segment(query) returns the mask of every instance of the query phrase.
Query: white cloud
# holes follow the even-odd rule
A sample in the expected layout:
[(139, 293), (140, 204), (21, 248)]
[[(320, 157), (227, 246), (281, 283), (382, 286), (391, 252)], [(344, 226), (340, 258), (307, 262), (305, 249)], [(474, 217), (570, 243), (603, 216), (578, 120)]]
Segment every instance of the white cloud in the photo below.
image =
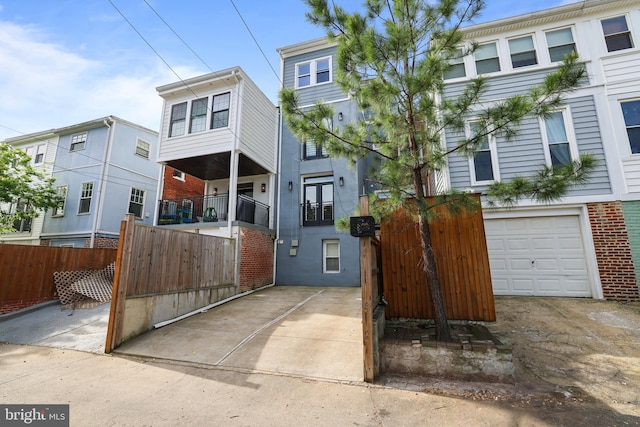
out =
[[(133, 59), (124, 51), (117, 55), (105, 53), (104, 60), (90, 59), (59, 45), (45, 41), (48, 36), (36, 27), (18, 25), (0, 21), (0, 79), (0, 92), (4, 101), (0, 106), (0, 140), (18, 135), (5, 127), (29, 133), (66, 126), (110, 115), (114, 115), (158, 131), (161, 110), (161, 101), (154, 87), (178, 80), (160, 61), (148, 56), (151, 66), (143, 66), (141, 58)], [(175, 70), (182, 76), (194, 75), (194, 70), (185, 68)], [(130, 64), (138, 64), (135, 70)]]

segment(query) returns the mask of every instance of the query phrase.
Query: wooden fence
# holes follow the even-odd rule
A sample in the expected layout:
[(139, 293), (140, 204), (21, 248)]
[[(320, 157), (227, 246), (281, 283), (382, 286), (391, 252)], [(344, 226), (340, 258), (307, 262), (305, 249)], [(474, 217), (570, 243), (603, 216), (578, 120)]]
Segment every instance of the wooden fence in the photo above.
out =
[[(482, 213), (480, 209), (474, 213), (462, 213), (455, 216), (449, 215), (443, 210), (439, 210), (440, 218), (430, 224), (433, 249), (448, 319), (488, 321), (496, 321), (494, 302)], [(384, 295), (387, 302), (386, 313), (387, 318), (400, 318), (429, 319), (433, 318), (430, 297), (423, 268), (421, 249), (417, 223), (405, 213), (398, 211), (381, 225)]]
[[(127, 215), (126, 221), (122, 221), (113, 288), (113, 296), (105, 351), (109, 352), (129, 337), (122, 335), (125, 328), (125, 303), (128, 298), (163, 295), (167, 296), (210, 291), (214, 289), (225, 288), (225, 292), (210, 294), (209, 298), (228, 297), (226, 288), (234, 288), (230, 292), (235, 293), (235, 281), (236, 249), (234, 240), (156, 227), (137, 225), (132, 215)], [(176, 317), (170, 309), (168, 312), (152, 314), (149, 319), (164, 320), (161, 316)], [(198, 301), (207, 306), (210, 300), (202, 298)], [(170, 307), (178, 304), (173, 302)], [(148, 324), (141, 327), (147, 328)]]
[(102, 269), (116, 260), (116, 249), (99, 249), (35, 246), (0, 244), (0, 304), (8, 301), (46, 299), (53, 299), (57, 297), (54, 281), (54, 272), (61, 271), (96, 270)]

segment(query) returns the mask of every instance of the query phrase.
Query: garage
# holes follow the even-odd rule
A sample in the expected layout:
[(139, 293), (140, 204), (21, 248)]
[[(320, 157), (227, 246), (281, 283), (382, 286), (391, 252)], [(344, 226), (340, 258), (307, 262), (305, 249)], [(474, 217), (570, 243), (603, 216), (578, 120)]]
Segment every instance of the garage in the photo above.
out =
[(586, 297), (592, 296), (582, 235), (580, 225), (580, 217), (575, 215), (549, 216), (485, 219), (485, 230), (489, 255), (494, 295), (516, 295)]

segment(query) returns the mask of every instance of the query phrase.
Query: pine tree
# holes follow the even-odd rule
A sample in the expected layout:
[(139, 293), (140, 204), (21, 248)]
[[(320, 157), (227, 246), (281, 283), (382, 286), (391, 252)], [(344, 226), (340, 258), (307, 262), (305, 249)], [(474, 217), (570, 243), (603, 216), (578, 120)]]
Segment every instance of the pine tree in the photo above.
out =
[[(461, 95), (454, 99), (443, 98), (444, 75), (451, 67), (452, 59), (472, 54), (477, 45), (464, 40), (461, 27), (472, 20), (484, 6), (483, 0), (366, 0), (363, 12), (349, 13), (339, 6), (324, 0), (305, 0), (310, 9), (307, 20), (326, 29), (328, 40), (337, 44), (336, 82), (366, 113), (365, 118), (351, 122), (339, 128), (333, 128), (326, 119), (333, 117), (333, 109), (319, 100), (313, 108), (298, 108), (296, 90), (286, 88), (281, 91), (280, 100), (286, 124), (300, 141), (312, 140), (331, 156), (347, 158), (353, 162), (373, 154), (378, 161), (371, 175), (388, 196), (374, 204), (378, 215), (388, 214), (401, 207), (412, 213), (418, 220), (424, 271), (430, 292), (437, 337), (443, 341), (451, 338), (432, 248), (428, 223), (434, 216), (433, 207), (444, 205), (452, 212), (478, 208), (476, 199), (465, 193), (453, 191), (436, 195), (433, 189), (433, 177), (447, 166), (447, 156), (455, 152), (473, 156), (483, 145), (490, 134), (512, 142), (523, 119), (528, 116), (547, 116), (562, 104), (563, 96), (578, 85), (585, 72), (575, 53), (567, 56), (562, 64), (540, 84), (512, 97), (479, 109), (481, 97), (487, 91), (488, 81), (481, 76), (471, 80)], [(490, 204), (512, 205), (525, 196), (545, 203), (559, 199), (573, 186), (585, 183), (595, 166), (595, 159), (589, 154), (564, 167), (542, 167), (537, 175), (520, 177), (492, 185), (485, 195)], [(453, 149), (444, 147), (443, 136), (445, 129), (465, 135)], [(475, 120), (470, 136), (464, 130), (470, 117)]]

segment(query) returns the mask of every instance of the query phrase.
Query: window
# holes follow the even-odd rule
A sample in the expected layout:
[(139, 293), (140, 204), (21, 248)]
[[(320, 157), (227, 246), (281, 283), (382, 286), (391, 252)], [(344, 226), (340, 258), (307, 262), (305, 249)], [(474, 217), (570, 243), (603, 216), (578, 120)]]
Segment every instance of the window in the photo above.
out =
[(334, 221), (333, 196), (333, 176), (325, 176), (319, 177), (305, 178), (304, 183), (303, 225), (315, 226), (318, 225), (332, 225)]
[(567, 110), (552, 112), (548, 117), (542, 120), (544, 124), (543, 139), (549, 150), (545, 153), (547, 160), (547, 164), (554, 167), (568, 165), (573, 161), (572, 148), (572, 143), (573, 137), (568, 137), (573, 133), (567, 130), (567, 121), (565, 117)]
[[(316, 143), (315, 141), (310, 140), (303, 144), (303, 160), (309, 160), (329, 157), (324, 151), (321, 145)], [(333, 121), (326, 117), (323, 121), (323, 126), (328, 129), (333, 129)]]
[(328, 58), (320, 60), (316, 61), (316, 84), (325, 83), (330, 81), (330, 62)]
[(35, 151), (35, 155), (33, 159), (34, 164), (39, 164), (43, 163), (46, 147), (45, 143), (37, 146)]
[(67, 186), (58, 186), (56, 189), (58, 200), (53, 210), (52, 217), (60, 217), (64, 216), (64, 211), (66, 202), (67, 190)]
[(332, 64), (331, 57), (326, 57), (324, 58), (320, 58), (312, 61), (296, 64), (296, 87), (299, 88), (325, 83), (331, 82), (332, 78)]
[(462, 49), (457, 49), (453, 57), (449, 59), (449, 66), (448, 70), (444, 74), (444, 79), (451, 79), (464, 77), (466, 76), (465, 69), (464, 60), (463, 56)]
[[(498, 180), (497, 171), (493, 164), (497, 165), (497, 157), (494, 136), (490, 134), (481, 137), (479, 148), (470, 160), (471, 181), (473, 185), (491, 182)], [(478, 122), (471, 122), (468, 127), (469, 139), (480, 132), (485, 132), (485, 130), (480, 128)]]
[(495, 72), (499, 72), (501, 69), (496, 43), (489, 43), (478, 46), (474, 53), (477, 74), (483, 74)]
[(526, 36), (520, 38), (508, 40), (511, 56), (511, 60), (513, 68), (516, 68), (538, 64), (532, 36)]
[(83, 183), (80, 197), (80, 201), (79, 205), (78, 214), (85, 214), (90, 212), (90, 208), (92, 195), (93, 191), (93, 183), (89, 182), (87, 183)]
[(303, 144), (303, 160), (309, 160), (323, 158), (328, 157), (324, 153), (322, 147), (313, 141), (309, 141)]
[(622, 102), (621, 106), (624, 119), (629, 142), (632, 154), (640, 154), (640, 100), (634, 100), (636, 101)]
[(187, 106), (187, 102), (183, 102), (172, 106), (170, 122), (169, 137), (179, 136), (185, 134), (185, 125)]
[(173, 178), (183, 181), (185, 180), (185, 174), (182, 172), (176, 169), (173, 169), (173, 175), (172, 173)]
[(206, 121), (208, 102), (208, 98), (203, 98), (192, 101), (191, 108), (191, 113), (189, 133), (195, 133), (203, 131), (206, 129)]
[(136, 147), (135, 154), (145, 158), (147, 159), (149, 158), (150, 150), (150, 144), (147, 142), (140, 139), (137, 139), (136, 143)]
[(625, 16), (620, 16), (618, 17), (602, 20), (601, 23), (608, 52), (610, 52), (632, 48), (633, 44)]
[(340, 273), (340, 248), (338, 240), (323, 240), (323, 273)]
[(128, 211), (128, 213), (136, 215), (134, 217), (141, 219), (143, 214), (143, 207), (145, 191), (140, 189), (132, 188), (131, 190), (130, 201)]
[(229, 122), (230, 94), (229, 92), (213, 96), (213, 103), (211, 123), (211, 128), (214, 129), (225, 127), (227, 127)]
[(83, 150), (85, 147), (86, 142), (87, 138), (87, 132), (79, 134), (73, 135), (71, 137), (70, 151), (74, 151)]
[(555, 62), (562, 61), (566, 55), (576, 51), (571, 28), (565, 28), (560, 30), (550, 31), (545, 33), (550, 57), (551, 62)]
[[(31, 228), (32, 218), (26, 218), (20, 219), (20, 218), (13, 221), (13, 227), (16, 231), (21, 232), (30, 232)], [(23, 199), (19, 199), (15, 207), (15, 213), (23, 212), (24, 213), (30, 213), (30, 208), (27, 200)]]

